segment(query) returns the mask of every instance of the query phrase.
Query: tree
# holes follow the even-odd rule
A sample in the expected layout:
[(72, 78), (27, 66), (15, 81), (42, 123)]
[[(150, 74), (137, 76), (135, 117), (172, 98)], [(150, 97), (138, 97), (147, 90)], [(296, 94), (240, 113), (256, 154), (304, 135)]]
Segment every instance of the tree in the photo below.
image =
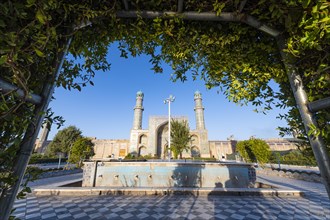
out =
[(55, 136), (52, 142), (48, 145), (47, 152), (48, 155), (55, 155), (59, 152), (68, 155), (70, 149), (73, 145), (77, 139), (82, 138), (81, 132), (77, 127), (73, 126), (69, 126), (69, 127), (59, 131)]
[(76, 163), (80, 168), (82, 160), (85, 159), (89, 158), (89, 157), (94, 155), (94, 147), (93, 149), (94, 144), (92, 142), (90, 138), (83, 137), (79, 137), (73, 144), (70, 152), (68, 161), (71, 163)]
[(179, 155), (181, 160), (182, 158), (182, 153), (185, 149), (187, 152), (190, 148), (190, 144), (192, 137), (192, 135), (190, 135), (190, 131), (187, 120), (181, 121), (183, 122), (176, 120), (172, 119), (171, 122), (171, 150), (174, 154), (174, 158), (177, 159)]
[(248, 162), (256, 162), (262, 164), (267, 163), (269, 160), (271, 155), (270, 148), (266, 142), (260, 139), (251, 138), (251, 139), (243, 141), (239, 141), (236, 146), (237, 151), (238, 151), (243, 158)]

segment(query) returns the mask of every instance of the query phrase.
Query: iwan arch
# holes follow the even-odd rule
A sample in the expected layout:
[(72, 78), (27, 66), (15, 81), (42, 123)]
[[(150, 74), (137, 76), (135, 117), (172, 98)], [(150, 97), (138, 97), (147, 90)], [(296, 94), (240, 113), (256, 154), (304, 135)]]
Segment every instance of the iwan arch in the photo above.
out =
[[(130, 133), (129, 152), (134, 154), (145, 155), (152, 155), (157, 156), (164, 159), (167, 151), (168, 141), (168, 116), (152, 116), (149, 118), (148, 129), (142, 129), (143, 101), (144, 95), (142, 92), (138, 92), (136, 96), (136, 105), (134, 109), (134, 116), (133, 127)], [(201, 93), (195, 92), (194, 96), (195, 106), (196, 125), (196, 129), (190, 132), (193, 137), (193, 141), (191, 142), (191, 146), (193, 150), (194, 156), (210, 157), (209, 151), (207, 130), (205, 129), (204, 110), (202, 103)], [(184, 116), (174, 116), (173, 119), (181, 121), (185, 120), (188, 121), (188, 118)], [(191, 152), (187, 152), (185, 156), (191, 156)]]
[[(129, 153), (138, 156), (143, 156), (147, 155), (151, 156), (155, 156), (162, 159), (167, 158), (168, 134), (168, 116), (149, 116), (148, 129), (142, 129), (142, 122), (144, 108), (143, 103), (144, 95), (140, 90), (136, 95), (136, 103), (134, 109), (133, 127), (130, 132), (130, 140), (106, 139), (93, 139), (95, 152), (93, 159), (100, 159), (124, 157)], [(204, 113), (204, 108), (202, 102), (202, 96), (200, 92), (196, 91), (194, 95), (195, 108), (194, 106), (196, 126), (194, 130), (190, 130), (190, 134), (192, 135), (192, 140), (190, 144), (190, 151), (184, 151), (182, 156), (186, 158), (195, 157), (203, 157), (207, 158), (212, 157), (219, 159), (221, 155), (232, 154), (235, 150), (237, 141), (233, 140), (218, 141), (208, 141), (208, 132), (205, 126)], [(285, 150), (296, 149), (295, 144), (283, 139), (270, 139), (265, 140), (273, 150), (281, 151)], [(184, 116), (172, 116), (173, 119), (181, 121), (185, 120), (188, 121), (188, 117)]]

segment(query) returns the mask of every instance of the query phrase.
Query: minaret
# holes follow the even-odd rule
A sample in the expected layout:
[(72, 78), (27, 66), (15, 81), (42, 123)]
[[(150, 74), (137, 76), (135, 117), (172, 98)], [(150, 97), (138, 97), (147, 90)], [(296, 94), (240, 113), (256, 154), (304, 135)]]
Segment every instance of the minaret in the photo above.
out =
[(197, 90), (194, 94), (195, 108), (194, 107), (196, 119), (196, 130), (205, 130), (204, 112), (204, 108), (202, 104), (202, 96), (200, 92), (198, 91)]
[(136, 95), (136, 105), (134, 109), (134, 114), (133, 129), (135, 130), (142, 129), (142, 114), (144, 109), (143, 106), (143, 99), (144, 95), (142, 91), (138, 91)]

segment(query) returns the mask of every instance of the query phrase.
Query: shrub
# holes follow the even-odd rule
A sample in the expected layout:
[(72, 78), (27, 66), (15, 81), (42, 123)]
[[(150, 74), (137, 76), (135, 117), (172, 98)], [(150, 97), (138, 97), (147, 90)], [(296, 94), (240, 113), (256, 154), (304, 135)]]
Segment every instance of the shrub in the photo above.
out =
[(308, 166), (317, 166), (316, 161), (304, 156), (302, 152), (298, 150), (295, 150), (291, 151), (282, 155), (278, 152), (273, 152), (273, 154), (278, 154), (275, 156), (273, 155), (271, 158), (271, 162), (274, 163), (278, 163), (278, 158), (280, 159), (280, 163), (283, 164), (291, 165)]
[[(32, 154), (30, 159), (29, 164), (34, 164), (51, 163), (55, 163), (59, 161), (58, 157), (51, 157), (46, 155), (38, 154)], [(62, 162), (66, 162), (67, 159), (65, 158), (61, 158), (61, 159)]]
[(247, 162), (257, 162), (261, 164), (267, 163), (269, 160), (271, 154), (270, 149), (267, 143), (261, 139), (257, 139), (251, 138), (251, 139), (243, 141), (239, 141), (237, 144), (237, 150), (240, 154), (245, 160)]

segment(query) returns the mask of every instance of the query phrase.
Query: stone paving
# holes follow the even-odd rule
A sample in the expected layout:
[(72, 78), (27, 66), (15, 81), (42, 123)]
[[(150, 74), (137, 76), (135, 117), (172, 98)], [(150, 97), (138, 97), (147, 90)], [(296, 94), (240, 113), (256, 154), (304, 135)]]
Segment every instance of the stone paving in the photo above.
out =
[(75, 174), (58, 176), (47, 178), (45, 178), (39, 179), (33, 182), (29, 182), (28, 185), (30, 187), (33, 189), (46, 187), (50, 186), (54, 186), (54, 187), (67, 184), (76, 181), (82, 180), (83, 174), (84, 173), (73, 173)]
[[(264, 219), (283, 219), (287, 220), (330, 219), (330, 201), (322, 184), (278, 177), (258, 175), (258, 180), (278, 187), (299, 189), (305, 191), (305, 197), (270, 197), (248, 196), (241, 197), (237, 196), (204, 196), (182, 195), (158, 196), (59, 196), (48, 196), (36, 197), (31, 194), (25, 199), (16, 201), (14, 205), (16, 209), (14, 213), (15, 216), (22, 219), (46, 219), (50, 220), (65, 219), (175, 219)], [(55, 182), (55, 179), (50, 179), (42, 182), (36, 183), (32, 187), (44, 185)]]

